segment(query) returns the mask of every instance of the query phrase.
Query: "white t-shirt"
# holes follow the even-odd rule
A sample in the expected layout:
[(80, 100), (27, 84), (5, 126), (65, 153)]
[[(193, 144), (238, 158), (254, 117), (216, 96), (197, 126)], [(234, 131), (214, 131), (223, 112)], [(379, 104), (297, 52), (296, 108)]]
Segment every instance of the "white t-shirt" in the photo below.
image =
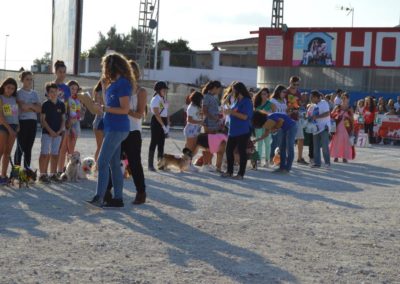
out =
[(281, 102), (273, 98), (269, 100), (271, 101), (270, 102), (275, 105), (276, 108), (275, 113), (282, 113), (286, 114), (287, 112), (287, 104), (285, 99)]
[(163, 117), (168, 117), (168, 104), (166, 100), (158, 94), (154, 96), (153, 97), (150, 103), (150, 108), (152, 113), (154, 114), (154, 108), (158, 108), (160, 113), (160, 116)]
[(191, 103), (188, 107), (187, 112), (187, 117), (192, 117), (193, 120), (200, 121), (202, 119), (200, 115), (200, 108), (195, 105)]
[[(130, 131), (137, 131), (135, 130), (141, 131), (142, 129), (142, 119), (139, 119), (128, 115), (128, 117), (130, 121)], [(135, 112), (137, 111), (138, 97), (137, 93), (135, 93), (130, 96), (130, 109)]]
[[(327, 129), (330, 131), (331, 121), (330, 115), (325, 117), (316, 119), (316, 122), (318, 129), (314, 134), (314, 135), (319, 133)], [(328, 102), (324, 100), (322, 100), (317, 104), (316, 104), (313, 110), (313, 115), (319, 115), (328, 112), (330, 112), (330, 110)]]

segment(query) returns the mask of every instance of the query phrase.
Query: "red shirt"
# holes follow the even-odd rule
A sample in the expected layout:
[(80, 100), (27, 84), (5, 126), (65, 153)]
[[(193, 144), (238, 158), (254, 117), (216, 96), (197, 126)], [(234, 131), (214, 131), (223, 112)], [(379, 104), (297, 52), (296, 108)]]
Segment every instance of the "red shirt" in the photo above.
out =
[(375, 106), (371, 112), (369, 109), (369, 107), (364, 107), (363, 111), (363, 115), (364, 121), (366, 124), (370, 124), (374, 122), (376, 110)]

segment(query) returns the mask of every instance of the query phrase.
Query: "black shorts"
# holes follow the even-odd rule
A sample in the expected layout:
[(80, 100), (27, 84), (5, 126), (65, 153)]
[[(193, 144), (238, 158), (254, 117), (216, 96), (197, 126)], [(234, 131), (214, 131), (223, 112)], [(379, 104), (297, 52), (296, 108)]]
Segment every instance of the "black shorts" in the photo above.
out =
[[(4, 132), (8, 134), (9, 134), (9, 131), (8, 130), (4, 125), (0, 124), (0, 131)], [(9, 124), (10, 127), (15, 131), (17, 131), (18, 127), (18, 124)]]
[(196, 144), (204, 148), (208, 149), (209, 147), (208, 138), (208, 134), (204, 133), (200, 133), (197, 137), (197, 142)]

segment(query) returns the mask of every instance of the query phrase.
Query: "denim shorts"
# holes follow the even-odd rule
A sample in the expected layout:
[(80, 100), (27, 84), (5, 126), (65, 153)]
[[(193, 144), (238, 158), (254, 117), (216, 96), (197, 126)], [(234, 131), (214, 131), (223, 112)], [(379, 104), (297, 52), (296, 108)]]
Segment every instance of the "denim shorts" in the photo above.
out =
[(96, 115), (94, 120), (93, 123), (93, 130), (103, 130), (104, 128), (103, 117), (99, 115)]
[(69, 130), (69, 131), (74, 130), (76, 138), (77, 137), (79, 137), (81, 133), (80, 121), (78, 121), (72, 124), (70, 129)]
[(201, 126), (200, 125), (192, 124), (187, 124), (184, 129), (184, 136), (187, 138), (193, 138), (197, 137), (200, 132), (201, 128)]
[[(8, 134), (9, 134), (9, 131), (8, 130), (4, 125), (0, 124), (0, 132), (4, 132)], [(18, 126), (17, 124), (9, 124), (11, 128), (15, 131), (17, 130)]]
[(42, 133), (41, 142), (41, 154), (44, 155), (50, 155), (48, 154), (54, 155), (58, 155), (61, 142), (62, 136), (52, 137), (48, 134), (46, 134)]

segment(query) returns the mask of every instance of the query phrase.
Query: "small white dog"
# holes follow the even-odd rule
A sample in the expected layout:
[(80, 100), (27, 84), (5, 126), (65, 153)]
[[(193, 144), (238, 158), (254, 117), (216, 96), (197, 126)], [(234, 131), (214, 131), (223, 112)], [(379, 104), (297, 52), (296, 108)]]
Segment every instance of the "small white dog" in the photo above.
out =
[(68, 154), (68, 161), (65, 172), (61, 175), (61, 179), (63, 180), (77, 182), (78, 180), (78, 174), (81, 162), (80, 159), (80, 153), (76, 151), (72, 154)]
[(95, 165), (95, 161), (94, 159), (90, 157), (87, 157), (83, 159), (81, 167), (79, 167), (78, 176), (79, 179), (87, 179), (87, 175), (92, 173), (93, 172), (93, 168)]

